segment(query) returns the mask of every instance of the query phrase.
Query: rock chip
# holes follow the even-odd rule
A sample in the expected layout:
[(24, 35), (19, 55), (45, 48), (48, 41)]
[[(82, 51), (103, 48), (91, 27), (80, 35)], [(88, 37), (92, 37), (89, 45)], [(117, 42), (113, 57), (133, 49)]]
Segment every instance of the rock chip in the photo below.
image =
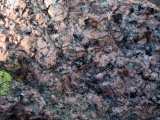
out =
[(50, 17), (54, 18), (52, 19), (57, 22), (58, 21), (63, 21), (67, 16), (67, 9), (63, 6), (59, 4), (57, 4), (53, 6), (53, 5), (50, 6), (48, 10), (48, 15), (49, 13)]

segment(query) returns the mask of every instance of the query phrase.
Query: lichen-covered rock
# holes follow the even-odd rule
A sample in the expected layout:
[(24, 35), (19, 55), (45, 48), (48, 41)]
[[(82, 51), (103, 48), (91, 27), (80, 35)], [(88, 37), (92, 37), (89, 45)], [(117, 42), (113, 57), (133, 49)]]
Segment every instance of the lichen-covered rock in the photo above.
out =
[(3, 120), (37, 120), (35, 119), (51, 120), (55, 119), (60, 120), (77, 120), (81, 119), (86, 120), (153, 120), (158, 120), (160, 115), (159, 111), (160, 97), (159, 98), (160, 64), (160, 12), (159, 7), (155, 4), (156, 0), (67, 0), (0, 0), (0, 69), (5, 69), (13, 75), (10, 92), (5, 96), (0, 96), (0, 119)]

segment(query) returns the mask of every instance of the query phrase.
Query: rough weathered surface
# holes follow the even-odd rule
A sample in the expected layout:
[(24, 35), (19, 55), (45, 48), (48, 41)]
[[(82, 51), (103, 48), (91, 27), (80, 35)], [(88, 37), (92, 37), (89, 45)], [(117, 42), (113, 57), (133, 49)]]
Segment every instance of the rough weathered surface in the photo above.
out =
[(130, 0), (92, 0), (86, 1), (76, 0), (0, 0), (0, 69), (4, 69), (10, 72), (14, 78), (10, 92), (7, 96), (0, 96), (0, 120), (159, 120), (160, 118), (160, 27), (160, 12), (158, 4), (156, 5), (154, 2)]

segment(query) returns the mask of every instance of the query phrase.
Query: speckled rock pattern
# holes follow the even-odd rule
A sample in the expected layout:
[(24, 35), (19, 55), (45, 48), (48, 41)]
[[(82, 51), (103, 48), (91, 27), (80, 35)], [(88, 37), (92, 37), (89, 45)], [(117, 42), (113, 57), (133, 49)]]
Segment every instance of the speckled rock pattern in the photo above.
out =
[(160, 13), (159, 6), (152, 2), (147, 1), (121, 0), (0, 0), (0, 69), (4, 69), (10, 72), (14, 79), (12, 85), (10, 92), (7, 96), (0, 96), (0, 120), (159, 120), (160, 118), (160, 28)]

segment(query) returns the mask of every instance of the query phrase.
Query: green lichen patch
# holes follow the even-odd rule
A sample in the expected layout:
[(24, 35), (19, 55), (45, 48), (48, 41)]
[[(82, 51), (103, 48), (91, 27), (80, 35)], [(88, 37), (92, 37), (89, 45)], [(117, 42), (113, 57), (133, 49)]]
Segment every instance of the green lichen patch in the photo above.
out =
[(0, 70), (0, 96), (4, 96), (7, 95), (11, 86), (11, 82), (12, 78), (10, 74), (4, 70)]

